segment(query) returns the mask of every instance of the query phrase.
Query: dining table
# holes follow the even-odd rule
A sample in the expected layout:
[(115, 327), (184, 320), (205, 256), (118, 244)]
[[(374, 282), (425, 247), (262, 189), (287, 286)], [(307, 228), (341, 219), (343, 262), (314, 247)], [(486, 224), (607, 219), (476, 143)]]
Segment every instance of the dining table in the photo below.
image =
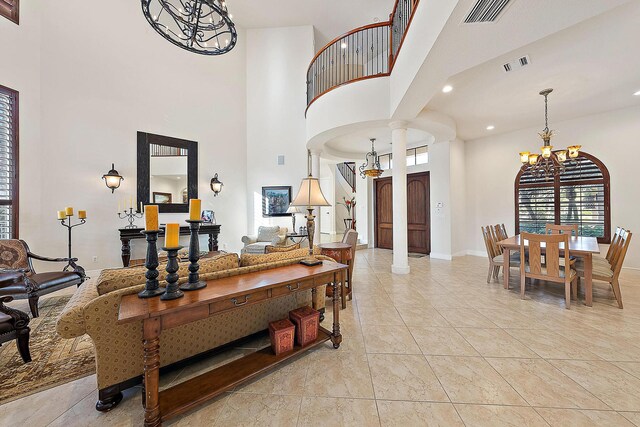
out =
[[(583, 258), (584, 262), (585, 296), (585, 305), (592, 306), (593, 295), (592, 264), (592, 258), (593, 254), (599, 254), (600, 250), (596, 237), (584, 236), (569, 236), (569, 255)], [(503, 256), (505, 260), (509, 260), (512, 251), (520, 251), (521, 247), (521, 237), (519, 234), (497, 242), (503, 250)], [(509, 289), (509, 279), (510, 273), (509, 268), (504, 268), (504, 288)], [(528, 243), (525, 239), (524, 249), (528, 248)], [(541, 243), (541, 250), (544, 254), (544, 243)], [(564, 248), (563, 242), (560, 246), (561, 252)]]

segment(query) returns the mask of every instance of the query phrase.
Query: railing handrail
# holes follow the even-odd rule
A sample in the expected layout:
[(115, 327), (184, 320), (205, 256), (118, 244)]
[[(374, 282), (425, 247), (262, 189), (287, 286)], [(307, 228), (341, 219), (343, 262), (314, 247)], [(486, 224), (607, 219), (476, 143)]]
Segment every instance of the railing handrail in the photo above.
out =
[[(362, 26), (349, 31), (333, 39), (328, 43), (314, 55), (306, 71), (307, 83), (307, 106), (305, 111), (305, 115), (309, 107), (319, 98), (334, 89), (343, 85), (371, 78), (389, 76), (393, 70), (396, 60), (404, 42), (405, 38), (414, 16), (420, 0), (408, 0), (410, 3), (408, 7), (410, 14), (406, 20), (406, 24), (402, 25), (400, 40), (394, 53), (393, 36), (393, 30), (394, 20), (399, 10), (399, 5), (401, 0), (395, 0), (393, 8), (388, 21), (374, 23)], [(309, 75), (314, 65), (321, 55), (328, 51), (331, 47), (357, 33), (380, 27), (388, 27), (388, 42), (389, 54), (387, 59), (386, 70), (383, 72), (356, 77), (341, 81), (327, 87), (319, 93), (315, 94), (312, 93), (310, 100), (309, 87), (310, 83), (316, 88), (317, 81), (309, 79)], [(401, 15), (401, 24), (404, 19)]]
[(319, 56), (331, 46), (336, 43), (342, 39), (347, 37), (358, 32), (367, 30), (367, 29), (390, 25), (390, 21), (381, 22), (365, 25), (347, 32), (333, 39), (329, 42), (321, 49), (316, 53), (310, 62), (309, 67), (308, 65), (307, 73), (309, 72), (315, 61)]

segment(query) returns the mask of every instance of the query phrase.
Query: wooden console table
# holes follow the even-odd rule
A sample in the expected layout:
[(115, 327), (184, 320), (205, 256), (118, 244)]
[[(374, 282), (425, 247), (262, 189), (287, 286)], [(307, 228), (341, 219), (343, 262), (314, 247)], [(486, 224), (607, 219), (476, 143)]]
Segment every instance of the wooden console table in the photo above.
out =
[[(321, 265), (310, 267), (296, 264), (208, 281), (206, 288), (186, 293), (183, 298), (162, 302), (159, 297), (148, 299), (139, 299), (136, 294), (126, 295), (121, 299), (117, 323), (143, 322), (143, 361), (144, 365), (143, 400), (145, 415), (144, 426), (160, 426), (163, 421), (192, 409), (196, 406), (230, 389), (251, 379), (286, 360), (330, 340), (337, 350), (342, 340), (339, 322), (339, 288), (348, 269), (346, 265), (326, 261)], [(333, 289), (333, 324), (331, 332), (321, 326), (315, 342), (303, 347), (295, 346), (293, 350), (276, 356), (269, 347), (250, 354), (165, 390), (159, 393), (160, 336), (163, 329), (168, 329), (203, 319), (212, 315), (275, 298), (310, 289), (315, 295), (317, 287), (330, 283)]]
[[(121, 251), (121, 256), (124, 267), (128, 267), (130, 262), (131, 252), (130, 241), (133, 239), (144, 239), (145, 235), (140, 232), (144, 230), (143, 228), (121, 228), (119, 231), (122, 244)], [(208, 247), (210, 252), (214, 251), (218, 251), (218, 238), (221, 226), (217, 224), (206, 224), (202, 223), (198, 234), (205, 235), (209, 235)], [(180, 226), (180, 235), (190, 235), (190, 230), (188, 226)], [(164, 235), (164, 231), (160, 231), (159, 237)]]

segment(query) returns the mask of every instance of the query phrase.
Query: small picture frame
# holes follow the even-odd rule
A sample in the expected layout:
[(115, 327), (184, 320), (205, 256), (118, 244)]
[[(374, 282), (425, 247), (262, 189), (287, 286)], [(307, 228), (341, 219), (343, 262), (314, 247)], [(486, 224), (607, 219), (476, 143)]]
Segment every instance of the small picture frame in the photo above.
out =
[(159, 192), (153, 192), (152, 195), (153, 200), (152, 204), (171, 204), (172, 202), (172, 195), (171, 193)]
[(201, 219), (203, 222), (204, 223), (212, 223), (213, 221), (214, 212), (211, 210), (203, 210), (201, 215)]
[(292, 186), (271, 186), (269, 187), (262, 187), (262, 213), (263, 217), (274, 217), (291, 216), (292, 214), (286, 212), (288, 209), (292, 199)]

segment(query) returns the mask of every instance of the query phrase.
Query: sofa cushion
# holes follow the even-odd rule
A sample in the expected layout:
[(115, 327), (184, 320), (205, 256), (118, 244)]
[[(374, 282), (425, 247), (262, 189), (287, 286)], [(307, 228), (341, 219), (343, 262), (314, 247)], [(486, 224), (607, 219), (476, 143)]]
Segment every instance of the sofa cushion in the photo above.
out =
[[(145, 275), (147, 267), (141, 266), (134, 267), (113, 269), (106, 269), (101, 272), (98, 278), (96, 285), (99, 296), (113, 291), (126, 288), (137, 285), (144, 284), (146, 280)], [(228, 253), (219, 255), (209, 258), (204, 258), (199, 260), (200, 269), (198, 273), (203, 274), (239, 267), (238, 255), (234, 253)], [(178, 272), (180, 284), (188, 280), (188, 270), (189, 262), (180, 262)], [(166, 279), (166, 261), (158, 266), (159, 275), (158, 279), (162, 282)]]
[(278, 226), (260, 226), (258, 229), (258, 233), (257, 242), (271, 242), (275, 239), (279, 237), (280, 227)]
[[(278, 252), (267, 254), (242, 254), (240, 261), (240, 266), (243, 267), (271, 263), (289, 259), (300, 258), (305, 258), (308, 254), (308, 248), (303, 248), (301, 249), (297, 249), (284, 252)], [(320, 250), (316, 247), (314, 250), (314, 254), (319, 254)]]
[(265, 253), (267, 254), (271, 253), (284, 252), (288, 252), (288, 251), (300, 249), (300, 243), (290, 245), (286, 246), (277, 246), (267, 245), (265, 248)]

